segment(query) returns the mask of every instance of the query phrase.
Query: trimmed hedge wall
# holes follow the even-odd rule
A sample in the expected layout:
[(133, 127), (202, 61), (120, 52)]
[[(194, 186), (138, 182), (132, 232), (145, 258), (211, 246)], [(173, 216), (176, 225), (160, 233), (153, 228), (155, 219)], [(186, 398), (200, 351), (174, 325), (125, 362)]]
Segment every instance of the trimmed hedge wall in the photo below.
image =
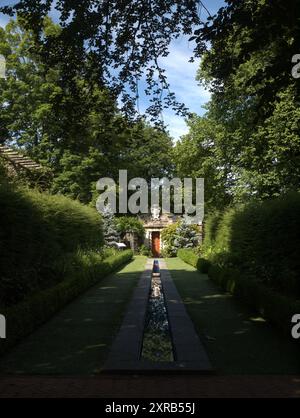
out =
[(200, 251), (201, 257), (191, 250), (178, 250), (178, 256), (204, 273), (208, 272), (209, 276), (226, 290), (239, 297), (250, 306), (283, 330), (290, 332), (291, 326), (290, 322), (293, 315), (300, 312), (300, 259), (299, 255), (300, 241), (300, 193), (293, 193), (281, 198), (263, 202), (257, 202), (228, 209), (223, 214), (217, 213), (209, 216), (205, 225), (205, 236), (203, 245)]
[(186, 263), (191, 265), (203, 273), (208, 273), (208, 268), (209, 270), (210, 265), (209, 261), (203, 258), (202, 258), (195, 253), (193, 249), (181, 249), (177, 251), (177, 256), (181, 258)]
[(300, 241), (300, 193), (293, 193), (286, 196), (273, 200), (248, 204), (229, 209), (221, 217), (214, 215), (208, 218), (205, 229), (206, 233), (202, 252), (202, 256), (220, 267), (236, 267), (241, 273), (245, 273), (249, 279), (257, 280), (269, 288), (296, 299), (300, 299), (300, 259), (299, 255)]
[(269, 288), (257, 280), (250, 279), (240, 273), (237, 269), (221, 267), (216, 265), (212, 265), (209, 261), (200, 257), (191, 250), (178, 250), (178, 256), (185, 262), (193, 266), (203, 273), (208, 273), (209, 277), (224, 289), (237, 297), (247, 304), (250, 308), (258, 312), (265, 318), (282, 330), (284, 333), (289, 334), (291, 329), (291, 319), (294, 314), (300, 312), (300, 300), (295, 300), (281, 294)]
[(256, 311), (265, 318), (282, 330), (285, 334), (290, 334), (291, 326), (291, 319), (294, 314), (300, 312), (300, 300), (293, 299), (269, 288), (261, 282), (243, 275), (235, 269), (231, 268), (226, 268), (213, 265), (210, 268), (208, 273), (211, 279), (221, 286), (225, 290), (236, 296), (242, 300), (252, 309)]
[(14, 345), (22, 338), (35, 330), (39, 326), (48, 320), (58, 311), (71, 301), (100, 280), (117, 269), (122, 265), (131, 260), (133, 256), (132, 250), (127, 250), (103, 260), (99, 254), (91, 252), (79, 252), (68, 260), (68, 268), (66, 272), (65, 280), (53, 287), (37, 293), (20, 303), (1, 312), (6, 316), (7, 322), (7, 340), (1, 340), (0, 353), (1, 354)]
[(0, 187), (0, 307), (12, 305), (21, 301), (29, 294), (36, 291), (46, 289), (58, 283), (63, 277), (63, 266), (65, 254), (74, 253), (79, 249), (100, 249), (103, 244), (101, 219), (97, 211), (63, 196), (55, 196), (33, 190), (25, 190), (3, 183)]

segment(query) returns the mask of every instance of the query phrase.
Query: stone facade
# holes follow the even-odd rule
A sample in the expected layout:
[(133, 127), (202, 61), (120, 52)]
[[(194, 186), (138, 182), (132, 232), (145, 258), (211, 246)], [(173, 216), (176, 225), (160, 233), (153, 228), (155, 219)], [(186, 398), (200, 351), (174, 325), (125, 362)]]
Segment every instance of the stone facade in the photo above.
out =
[[(140, 215), (139, 219), (143, 224), (145, 231), (145, 235), (144, 242), (141, 242), (138, 238), (135, 233), (128, 233), (124, 236), (123, 240), (128, 247), (135, 251), (138, 251), (142, 243), (143, 244), (152, 251), (153, 257), (159, 257), (164, 247), (163, 242), (161, 239), (161, 234), (162, 230), (170, 225), (182, 220), (182, 216), (169, 213), (160, 213), (160, 208), (151, 208), (151, 215)], [(200, 232), (199, 238), (199, 242), (201, 242), (202, 236), (202, 232)], [(201, 225), (198, 226), (202, 229)]]
[[(158, 215), (157, 214), (143, 217), (140, 218), (144, 225), (145, 231), (145, 239), (144, 243), (147, 247), (151, 249), (155, 256), (159, 256), (161, 251), (163, 248), (163, 243), (160, 237), (162, 230), (166, 227), (176, 222), (181, 219), (181, 217), (168, 213), (164, 214)], [(153, 241), (155, 236), (155, 242)]]

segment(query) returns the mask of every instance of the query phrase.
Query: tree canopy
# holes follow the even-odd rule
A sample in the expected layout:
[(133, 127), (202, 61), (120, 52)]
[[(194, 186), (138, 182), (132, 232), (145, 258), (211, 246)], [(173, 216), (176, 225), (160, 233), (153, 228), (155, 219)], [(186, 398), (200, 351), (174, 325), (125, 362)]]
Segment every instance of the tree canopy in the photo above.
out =
[[(199, 21), (199, 1), (101, 1), (88, 0), (81, 2), (64, 0), (39, 2), (32, 0), (24, 0), (0, 9), (7, 13), (17, 13), (19, 22), (10, 24), (0, 35), (0, 53), (6, 57), (8, 77), (0, 80), (1, 96), (0, 135), (25, 148), (42, 162), (49, 164), (56, 171), (52, 189), (90, 202), (94, 183), (102, 175), (115, 177), (119, 168), (127, 168), (131, 177), (140, 176), (147, 179), (172, 173), (175, 167), (179, 176), (206, 177), (206, 200), (209, 206), (221, 208), (232, 202), (251, 198), (266, 199), (293, 190), (299, 190), (300, 178), (300, 127), (299, 80), (292, 77), (292, 56), (297, 53), (300, 39), (300, 0), (274, 1), (261, 0), (227, 1), (215, 16), (210, 16), (206, 23)], [(201, 57), (201, 64), (196, 78), (211, 91), (211, 99), (206, 108), (207, 112), (204, 117), (192, 116), (189, 121), (190, 131), (176, 146), (172, 154), (172, 141), (162, 130), (151, 127), (141, 119), (133, 123), (131, 118), (124, 118), (124, 112), (129, 116), (134, 114), (134, 104), (139, 95), (138, 86), (144, 75), (148, 84), (147, 93), (152, 93), (152, 105), (148, 112), (156, 121), (164, 106), (174, 106), (180, 113), (183, 109), (169, 90), (165, 74), (159, 63), (159, 58), (167, 55), (170, 41), (182, 34), (188, 34), (196, 44), (195, 55)], [(52, 7), (59, 14), (60, 25), (54, 25), (47, 16)], [(120, 103), (125, 104), (120, 112)]]
[(265, 199), (282, 194), (290, 190), (299, 190), (300, 178), (300, 113), (299, 100), (300, 82), (292, 77), (292, 56), (297, 53), (300, 39), (300, 0), (279, 1), (253, 0), (246, 0), (242, 2), (227, 0), (226, 5), (200, 29), (195, 32), (193, 37), (197, 44), (196, 53), (203, 58), (197, 75), (198, 81), (210, 89), (212, 96), (207, 108), (207, 113), (203, 118), (195, 117), (190, 123), (190, 132), (177, 147), (177, 164), (180, 172), (184, 173), (191, 172), (204, 174), (207, 180), (206, 191), (208, 198), (213, 197), (214, 204), (220, 204), (217, 197), (224, 197), (223, 204), (231, 200), (243, 200), (251, 198)]
[[(128, 121), (119, 111), (113, 94), (106, 88), (100, 88), (98, 84), (89, 82), (78, 72), (73, 78), (73, 86), (71, 92), (69, 84), (64, 82), (61, 64), (48, 68), (34, 49), (34, 32), (25, 29), (21, 19), (8, 23), (5, 29), (0, 29), (0, 52), (5, 56), (7, 65), (6, 79), (0, 79), (0, 141), (10, 143), (20, 147), (36, 160), (52, 169), (54, 176), (51, 186), (51, 192), (67, 194), (86, 203), (91, 201), (97, 180), (101, 177), (109, 177), (117, 179), (119, 169), (128, 169), (128, 177), (142, 177), (148, 180), (154, 175), (163, 176), (169, 174), (172, 168), (170, 156), (172, 147), (171, 138), (161, 130), (148, 125), (142, 120), (135, 122)], [(61, 28), (52, 22), (50, 18), (45, 18), (44, 23), (44, 34), (60, 34)], [(82, 69), (88, 64), (82, 63)]]
[[(156, 121), (163, 108), (171, 106), (179, 113), (186, 112), (185, 106), (177, 102), (175, 96), (169, 89), (169, 85), (164, 71), (158, 59), (168, 55), (170, 42), (183, 34), (191, 35), (195, 26), (200, 24), (199, 9), (202, 2), (197, 0), (155, 0), (147, 1), (107, 0), (101, 1), (95, 0), (75, 1), (65, 0), (37, 2), (36, 0), (21, 0), (11, 7), (9, 3), (0, 8), (0, 12), (11, 14), (18, 13), (26, 28), (32, 30), (35, 35), (35, 45), (44, 62), (51, 66), (60, 63), (65, 81), (72, 85), (74, 75), (80, 72), (86, 79), (108, 88), (117, 96), (121, 96), (124, 111), (127, 115), (134, 114), (136, 101), (139, 95), (139, 83), (144, 77), (147, 83), (145, 92), (152, 95), (151, 102), (147, 112)], [(53, 8), (57, 12), (62, 30), (58, 36), (43, 32), (43, 20)], [(90, 64), (83, 69), (82, 62)]]

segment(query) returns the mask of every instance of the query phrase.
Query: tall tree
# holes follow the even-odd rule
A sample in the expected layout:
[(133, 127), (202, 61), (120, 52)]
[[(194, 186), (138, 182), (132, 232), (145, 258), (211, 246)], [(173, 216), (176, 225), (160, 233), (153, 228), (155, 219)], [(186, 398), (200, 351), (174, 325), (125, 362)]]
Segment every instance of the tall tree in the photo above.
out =
[[(114, 95), (106, 88), (100, 89), (97, 83), (90, 84), (78, 72), (74, 78), (71, 92), (69, 84), (65, 84), (60, 64), (48, 69), (34, 50), (33, 32), (24, 29), (22, 20), (10, 22), (5, 29), (0, 31), (0, 53), (5, 55), (7, 63), (7, 78), (0, 80), (1, 127), (0, 132), (2, 142), (10, 142), (26, 151), (31, 157), (52, 169), (54, 174), (51, 190), (57, 193), (63, 193), (87, 203), (92, 199), (97, 180), (101, 177), (111, 177), (118, 180), (118, 169), (127, 169), (130, 177), (142, 177), (148, 180), (153, 176), (162, 176), (170, 173), (172, 165), (171, 158), (172, 142), (169, 136), (161, 130), (153, 128), (142, 121), (131, 123), (118, 111)], [(61, 28), (46, 17), (44, 24), (44, 33), (60, 34)], [(90, 64), (82, 62), (82, 69)]]
[(201, 117), (194, 115), (188, 122), (189, 132), (176, 143), (173, 152), (173, 157), (177, 175), (182, 178), (186, 177), (199, 178), (204, 178), (205, 194), (205, 213), (215, 208), (222, 209), (230, 202), (232, 198), (228, 189), (232, 180), (230, 177), (230, 168), (227, 161), (220, 148), (225, 134), (223, 126), (216, 121), (212, 121), (207, 117)]
[(120, 238), (120, 234), (118, 230), (118, 226), (115, 218), (114, 215), (109, 207), (107, 207), (105, 211), (102, 212), (102, 219), (104, 238), (104, 242), (106, 246), (111, 247), (118, 243)]
[(210, 88), (212, 96), (206, 117), (207, 122), (216, 127), (216, 136), (221, 125), (223, 132), (213, 147), (217, 167), (226, 167), (227, 184), (235, 198), (240, 200), (251, 197), (266, 198), (278, 195), (292, 189), (299, 190), (300, 178), (300, 119), (299, 104), (300, 83), (291, 76), (292, 56), (297, 53), (300, 40), (300, 0), (275, 1), (259, 0), (246, 0), (241, 2), (226, 0), (227, 5), (219, 10), (218, 14), (212, 18), (201, 29), (196, 31), (193, 38), (197, 41), (197, 54), (202, 57), (202, 63), (198, 75), (198, 80)]
[(172, 158), (173, 143), (171, 138), (167, 133), (160, 129), (151, 127), (150, 125), (143, 122), (138, 122), (133, 124), (130, 131), (129, 138), (126, 149), (124, 153), (124, 167), (127, 167), (129, 172), (129, 177), (141, 177), (150, 182), (152, 177), (157, 177), (161, 178), (167, 176), (172, 176), (174, 165)]
[(174, 240), (174, 246), (175, 252), (180, 249), (188, 249), (196, 247), (199, 242), (199, 234), (196, 229), (195, 225), (191, 225), (187, 224), (184, 220), (178, 226), (176, 230), (176, 237)]
[[(33, 30), (35, 35), (35, 43), (44, 61), (51, 66), (61, 63), (65, 81), (72, 83), (73, 76), (78, 71), (82, 71), (81, 64), (88, 60), (91, 66), (82, 73), (86, 80), (94, 80), (101, 86), (105, 86), (121, 97), (123, 104), (123, 110), (128, 114), (133, 114), (138, 93), (139, 81), (146, 77), (147, 85), (146, 92), (152, 95), (152, 103), (147, 112), (156, 120), (165, 105), (172, 106), (179, 112), (185, 112), (185, 107), (177, 102), (175, 96), (170, 92), (164, 69), (160, 65), (159, 58), (168, 55), (171, 40), (178, 37), (182, 34), (191, 34), (194, 26), (199, 24), (199, 6), (202, 1), (194, 0), (148, 0), (144, 1), (136, 0), (129, 1), (125, 0), (87, 0), (83, 1), (69, 0), (48, 0), (44, 2), (38, 2), (34, 0), (18, 0), (14, 6), (9, 6), (9, 1), (1, 7), (0, 11), (13, 15), (16, 11), (22, 18), (27, 29)], [(59, 13), (62, 30), (59, 36), (43, 35), (43, 20), (51, 10), (52, 6)]]
[[(0, 50), (6, 58), (7, 66), (7, 78), (0, 80), (1, 126), (1, 141), (9, 141), (21, 147), (36, 160), (51, 167), (55, 175), (53, 190), (65, 193), (84, 201), (89, 201), (91, 193), (91, 182), (96, 180), (102, 175), (116, 175), (120, 148), (126, 129), (126, 122), (117, 111), (115, 100), (107, 89), (100, 90), (96, 84), (90, 85), (78, 74), (74, 77), (72, 91), (64, 82), (60, 65), (48, 69), (42, 62), (39, 55), (35, 52), (32, 32), (25, 30), (21, 21), (12, 21), (0, 33)], [(60, 34), (61, 28), (46, 17), (44, 24), (44, 34)]]

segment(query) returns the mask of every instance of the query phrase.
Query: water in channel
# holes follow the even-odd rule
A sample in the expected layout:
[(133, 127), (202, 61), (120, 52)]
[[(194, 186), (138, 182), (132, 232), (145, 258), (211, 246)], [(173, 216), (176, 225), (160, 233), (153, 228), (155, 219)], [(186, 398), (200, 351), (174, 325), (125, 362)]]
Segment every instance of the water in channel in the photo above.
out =
[(147, 310), (141, 359), (154, 362), (167, 362), (174, 361), (173, 350), (165, 301), (159, 272), (159, 264), (156, 259), (153, 264), (153, 268), (150, 293)]

